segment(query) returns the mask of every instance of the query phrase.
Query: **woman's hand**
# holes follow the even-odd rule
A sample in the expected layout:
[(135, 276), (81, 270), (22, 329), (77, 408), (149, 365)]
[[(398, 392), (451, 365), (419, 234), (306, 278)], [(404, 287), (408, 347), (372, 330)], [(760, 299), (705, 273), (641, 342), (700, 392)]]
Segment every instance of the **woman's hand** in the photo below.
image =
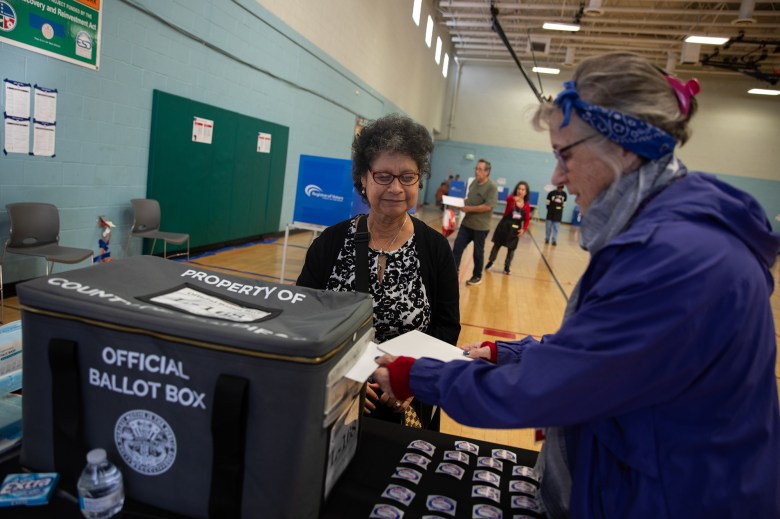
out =
[(489, 347), (480, 344), (473, 344), (463, 345), (459, 347), (465, 351), (464, 356), (469, 358), (476, 359), (481, 358), (490, 361), (491, 357), (491, 351)]
[(376, 369), (371, 378), (384, 393), (387, 396), (395, 401), (395, 400), (390, 383), (389, 372), (384, 366), (390, 363), (396, 359), (396, 357), (389, 354), (385, 354), (380, 357), (376, 358), (375, 361), (380, 367)]
[(376, 410), (376, 403), (379, 399), (379, 398), (376, 392), (379, 388), (379, 384), (373, 382), (370, 378), (366, 388), (366, 397), (364, 403), (363, 414), (370, 415), (372, 411)]

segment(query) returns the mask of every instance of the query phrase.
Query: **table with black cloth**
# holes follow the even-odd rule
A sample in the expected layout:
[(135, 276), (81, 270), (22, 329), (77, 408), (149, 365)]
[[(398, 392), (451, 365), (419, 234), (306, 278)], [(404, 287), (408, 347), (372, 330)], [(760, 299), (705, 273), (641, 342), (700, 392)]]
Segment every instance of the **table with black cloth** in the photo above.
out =
[[(455, 441), (466, 440), (479, 446), (479, 456), (490, 457), (493, 449), (505, 449), (517, 454), (517, 465), (534, 466), (537, 452), (425, 430), (409, 428), (365, 417), (362, 421), (359, 447), (354, 458), (332, 491), (319, 516), (324, 519), (368, 518), (375, 504), (390, 504), (404, 511), (404, 519), (415, 518), (430, 514), (444, 517), (471, 518), (473, 504), (493, 505), (503, 509), (505, 519), (519, 512), (510, 507), (511, 496), (508, 490), (509, 481), (519, 479), (511, 475), (513, 463), (506, 461), (501, 471), (500, 504), (487, 499), (471, 497), (472, 485), (485, 483), (472, 481), (477, 456), (471, 454), (468, 466), (452, 461), (466, 469), (462, 479), (434, 472), (442, 461), (444, 451), (455, 450)], [(26, 519), (39, 518), (76, 519), (82, 517), (77, 504), (58, 493), (47, 506), (0, 508), (0, 515), (5, 519)], [(436, 446), (435, 452), (428, 456), (432, 461), (425, 470), (413, 465), (402, 465), (424, 473), (418, 485), (391, 477), (406, 451), (422, 454), (419, 450), (407, 449), (413, 440), (424, 440)], [(180, 519), (182, 516), (145, 507), (128, 501), (119, 517), (126, 519)], [(389, 484), (397, 484), (413, 490), (415, 496), (408, 507), (380, 496)], [(427, 510), (426, 499), (430, 495), (446, 496), (458, 502), (455, 516)], [(0, 480), (6, 474), (20, 471), (18, 455), (7, 458), (0, 466)], [(498, 470), (490, 469), (498, 475)]]

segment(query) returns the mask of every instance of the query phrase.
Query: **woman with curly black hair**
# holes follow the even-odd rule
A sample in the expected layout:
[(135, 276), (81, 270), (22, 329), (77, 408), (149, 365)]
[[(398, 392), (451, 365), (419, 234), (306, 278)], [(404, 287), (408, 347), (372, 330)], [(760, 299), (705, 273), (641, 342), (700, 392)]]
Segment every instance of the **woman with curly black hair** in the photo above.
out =
[[(409, 216), (408, 211), (416, 207), (422, 178), (430, 176), (430, 155), (433, 149), (433, 142), (427, 130), (407, 117), (391, 114), (370, 123), (354, 138), (352, 172), (354, 186), (370, 208), (369, 215), (360, 215), (329, 227), (312, 244), (297, 282), (299, 286), (339, 291), (364, 291), (372, 295), (374, 324), (377, 342), (383, 342), (409, 331), (418, 330), (451, 344), (456, 345), (460, 329), (457, 273), (449, 244), (442, 235), (418, 219)], [(401, 421), (413, 399), (397, 400), (377, 391), (376, 385), (368, 385), (366, 412)], [(423, 426), (431, 426), (432, 408), (421, 409), (414, 403)], [(361, 287), (362, 277), (368, 281)]]

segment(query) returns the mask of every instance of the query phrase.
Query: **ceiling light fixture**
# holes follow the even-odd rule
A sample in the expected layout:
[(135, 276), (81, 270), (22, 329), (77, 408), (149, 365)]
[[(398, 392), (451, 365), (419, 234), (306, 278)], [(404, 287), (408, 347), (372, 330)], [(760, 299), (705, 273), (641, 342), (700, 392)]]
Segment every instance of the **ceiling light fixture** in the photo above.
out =
[(564, 23), (552, 22), (545, 22), (543, 25), (543, 29), (550, 30), (567, 31), (572, 32), (576, 32), (580, 30), (579, 24)]
[(727, 42), (730, 38), (722, 37), (713, 37), (707, 36), (693, 35), (687, 37), (684, 41), (688, 43), (706, 44), (715, 45), (721, 45)]
[(765, 95), (768, 95), (773, 96), (780, 95), (780, 90), (764, 89), (754, 88), (748, 91), (749, 94)]
[(560, 69), (555, 68), (539, 67), (533, 67), (531, 71), (543, 74), (558, 74), (560, 73)]

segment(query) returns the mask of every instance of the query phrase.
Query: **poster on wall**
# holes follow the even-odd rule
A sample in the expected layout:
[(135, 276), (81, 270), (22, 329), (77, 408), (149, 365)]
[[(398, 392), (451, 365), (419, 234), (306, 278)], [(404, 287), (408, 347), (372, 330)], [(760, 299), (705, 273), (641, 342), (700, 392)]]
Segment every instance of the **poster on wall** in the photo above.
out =
[(198, 117), (193, 117), (192, 141), (207, 144), (212, 144), (214, 125), (214, 121)]
[(271, 134), (260, 132), (258, 133), (257, 148), (257, 153), (270, 153), (271, 149), (271, 141), (272, 137)]
[(6, 43), (71, 63), (97, 70), (99, 66), (100, 51), (101, 0), (0, 0), (0, 42)]

